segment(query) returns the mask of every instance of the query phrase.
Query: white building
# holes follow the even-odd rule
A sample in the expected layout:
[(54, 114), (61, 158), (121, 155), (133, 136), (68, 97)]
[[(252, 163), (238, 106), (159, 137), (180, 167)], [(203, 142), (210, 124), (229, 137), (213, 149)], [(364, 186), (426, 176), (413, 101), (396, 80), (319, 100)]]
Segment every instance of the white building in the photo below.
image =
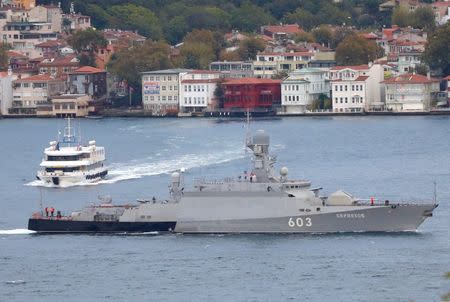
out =
[(434, 98), (439, 91), (439, 80), (416, 74), (403, 74), (383, 81), (386, 93), (385, 103), (386, 109), (398, 112), (403, 111), (426, 111), (430, 110)]
[(271, 78), (283, 72), (287, 73), (304, 68), (313, 58), (314, 54), (311, 52), (264, 52), (257, 54), (256, 59), (253, 64), (254, 71), (253, 72), (255, 77), (260, 78)]
[(330, 96), (330, 91), (329, 72), (327, 69), (309, 68), (306, 68), (289, 73), (289, 77), (281, 82), (281, 103), (284, 113), (304, 113), (306, 110), (308, 105), (312, 104), (314, 100), (318, 99), (322, 95)]
[(12, 86), (13, 78), (11, 70), (8, 70), (8, 72), (0, 72), (0, 115), (7, 115), (8, 113), (8, 109), (12, 106), (13, 94), (12, 92), (13, 90)]
[(163, 70), (144, 72), (142, 74), (142, 101), (144, 110), (149, 111), (154, 115), (176, 115), (179, 111), (180, 88), (182, 77), (193, 70), (188, 69), (166, 69), (168, 70)]
[(330, 69), (331, 84), (332, 104), (334, 112), (360, 112), (374, 109), (382, 107), (380, 82), (384, 79), (383, 68), (380, 64), (372, 64), (368, 65), (346, 66), (337, 66)]
[(214, 95), (220, 76), (220, 72), (217, 72), (205, 70), (193, 70), (182, 76), (180, 92), (180, 113), (203, 112), (206, 108), (211, 110), (217, 108), (217, 102)]
[(398, 71), (400, 74), (405, 73), (409, 73), (415, 71), (415, 69), (417, 65), (421, 64), (421, 58), (423, 54), (423, 52), (419, 51), (411, 51), (409, 52), (402, 52), (398, 54)]

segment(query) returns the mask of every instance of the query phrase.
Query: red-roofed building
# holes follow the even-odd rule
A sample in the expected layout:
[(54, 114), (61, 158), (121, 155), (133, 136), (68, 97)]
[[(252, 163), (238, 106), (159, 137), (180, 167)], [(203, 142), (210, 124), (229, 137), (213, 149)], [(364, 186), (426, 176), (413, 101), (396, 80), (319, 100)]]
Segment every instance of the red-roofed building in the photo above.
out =
[(67, 78), (67, 75), (72, 72), (79, 68), (79, 61), (76, 56), (72, 54), (73, 55), (61, 56), (57, 57), (47, 58), (38, 64), (39, 69), (39, 73), (44, 74), (49, 74), (58, 77)]
[(417, 74), (404, 74), (388, 79), (382, 82), (385, 87), (385, 103), (386, 109), (399, 112), (402, 111), (429, 111), (431, 108), (432, 101), (436, 99), (436, 96), (439, 91), (439, 80), (429, 77)]
[(86, 94), (92, 97), (93, 101), (101, 102), (106, 101), (108, 92), (107, 85), (107, 73), (105, 70), (89, 66), (84, 66), (77, 69), (72, 72), (68, 73), (68, 84), (70, 93), (77, 94)]
[(66, 84), (64, 80), (45, 74), (41, 75), (36, 75), (25, 78), (18, 79), (13, 82), (13, 99), (12, 106), (9, 110), (9, 114), (24, 115), (36, 115), (36, 110), (38, 106), (47, 106), (51, 97), (64, 93), (66, 90)]
[(241, 79), (232, 79), (225, 81), (222, 85), (225, 92), (224, 109), (241, 111), (245, 111), (248, 109), (250, 111), (272, 111), (274, 106), (281, 104), (281, 80), (250, 78), (243, 78)]
[(303, 32), (304, 31), (300, 28), (298, 24), (287, 24), (283, 25), (270, 25), (262, 26), (261, 29), (261, 34), (262, 34), (275, 40), (277, 40), (291, 38), (295, 35)]

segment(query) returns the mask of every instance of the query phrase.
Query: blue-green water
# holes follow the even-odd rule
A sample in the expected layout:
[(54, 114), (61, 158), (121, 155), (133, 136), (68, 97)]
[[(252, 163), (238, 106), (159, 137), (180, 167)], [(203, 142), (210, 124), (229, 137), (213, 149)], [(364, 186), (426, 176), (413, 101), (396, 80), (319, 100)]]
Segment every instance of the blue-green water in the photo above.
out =
[(38, 209), (41, 196), (44, 204), (66, 211), (78, 209), (102, 195), (111, 195), (115, 202), (126, 202), (153, 196), (166, 196), (170, 172), (181, 167), (187, 168), (186, 178), (188, 182), (196, 177), (218, 178), (237, 175), (248, 168), (249, 156), (243, 149), (245, 132), (244, 121), (221, 122), (205, 119), (123, 119), (77, 120), (75, 124), (86, 140), (95, 138), (98, 144), (106, 147), (111, 176), (103, 184), (60, 189), (39, 187), (33, 179), (42, 157), (43, 149), (64, 125), (64, 121), (54, 119), (0, 120), (0, 301), (42, 301), (46, 300), (85, 301), (150, 301), (282, 301), (286, 300), (327, 301), (438, 301), (441, 295), (450, 290), (450, 280), (443, 279), (443, 274), (450, 269), (450, 120), (446, 117), (343, 117), (339, 118), (290, 118), (252, 121), (251, 129), (265, 129), (271, 136), (272, 151), (278, 156), (279, 167), (287, 165), (291, 177), (311, 179), (313, 186), (322, 186), (327, 194), (342, 188), (360, 197), (373, 196), (392, 200), (431, 199), (433, 195), (433, 181), (437, 182), (439, 205), (434, 216), (423, 224), (418, 233), (314, 235), (231, 235), (218, 236), (170, 235), (113, 236), (97, 235), (6, 235), (7, 231), (18, 233), (25, 228), (29, 214)]

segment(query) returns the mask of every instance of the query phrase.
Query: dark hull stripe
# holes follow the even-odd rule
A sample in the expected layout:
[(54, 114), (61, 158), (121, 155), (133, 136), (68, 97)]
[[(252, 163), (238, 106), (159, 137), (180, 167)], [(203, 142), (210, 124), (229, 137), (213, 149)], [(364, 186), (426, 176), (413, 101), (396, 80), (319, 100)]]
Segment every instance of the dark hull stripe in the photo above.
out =
[(28, 229), (38, 232), (45, 233), (106, 233), (127, 232), (131, 233), (135, 232), (166, 232), (174, 230), (177, 222), (117, 222), (95, 221), (74, 221), (51, 219), (29, 219), (28, 225)]

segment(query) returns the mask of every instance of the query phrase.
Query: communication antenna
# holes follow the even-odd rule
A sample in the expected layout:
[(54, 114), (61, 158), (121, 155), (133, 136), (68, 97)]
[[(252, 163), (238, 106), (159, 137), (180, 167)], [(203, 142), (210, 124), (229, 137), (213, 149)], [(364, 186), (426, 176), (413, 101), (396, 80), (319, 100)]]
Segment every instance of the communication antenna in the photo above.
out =
[(246, 135), (244, 145), (245, 154), (246, 153), (248, 152), (248, 145), (250, 142), (250, 115), (249, 108), (247, 108), (246, 117)]
[(435, 179), (433, 182), (434, 187), (433, 194), (433, 199), (435, 205), (437, 202), (437, 183)]

